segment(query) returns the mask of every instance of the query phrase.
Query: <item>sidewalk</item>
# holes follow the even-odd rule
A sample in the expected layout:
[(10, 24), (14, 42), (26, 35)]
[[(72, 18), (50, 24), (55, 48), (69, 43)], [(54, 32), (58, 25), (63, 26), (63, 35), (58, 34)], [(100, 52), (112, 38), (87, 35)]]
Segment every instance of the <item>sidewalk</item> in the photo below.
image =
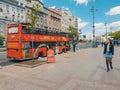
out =
[(33, 68), (29, 68), (21, 67), (13, 65), (6, 66), (1, 69), (0, 70), (0, 90), (120, 90), (120, 56), (119, 51), (120, 53), (120, 47), (116, 47), (115, 50), (115, 55), (113, 59), (113, 70), (109, 71), (111, 72), (106, 72), (106, 68), (105, 61), (104, 57), (102, 53), (103, 52), (103, 48), (99, 47), (100, 48), (92, 48), (80, 50), (74, 53), (73, 52), (69, 52), (64, 54), (56, 55), (56, 63), (46, 64)]
[(0, 48), (0, 52), (6, 51), (6, 48)]

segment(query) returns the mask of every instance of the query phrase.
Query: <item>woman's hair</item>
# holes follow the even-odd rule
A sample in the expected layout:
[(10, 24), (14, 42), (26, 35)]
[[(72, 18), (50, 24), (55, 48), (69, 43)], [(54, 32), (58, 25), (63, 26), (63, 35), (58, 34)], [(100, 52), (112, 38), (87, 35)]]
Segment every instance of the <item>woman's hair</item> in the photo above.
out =
[(109, 37), (108, 39), (110, 42), (111, 45), (112, 43), (112, 41)]

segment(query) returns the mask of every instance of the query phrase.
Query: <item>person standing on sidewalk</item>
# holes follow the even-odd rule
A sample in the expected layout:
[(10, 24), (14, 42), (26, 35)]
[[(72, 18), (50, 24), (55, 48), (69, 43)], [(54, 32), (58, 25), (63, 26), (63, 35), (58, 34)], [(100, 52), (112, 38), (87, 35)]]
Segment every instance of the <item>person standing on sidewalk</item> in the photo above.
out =
[(112, 64), (112, 55), (114, 55), (114, 47), (112, 43), (112, 40), (108, 38), (107, 42), (104, 46), (104, 53), (106, 60), (107, 72), (109, 71), (109, 64), (112, 70), (113, 69)]
[(73, 40), (72, 44), (73, 46), (73, 50), (75, 53), (76, 49), (77, 40)]

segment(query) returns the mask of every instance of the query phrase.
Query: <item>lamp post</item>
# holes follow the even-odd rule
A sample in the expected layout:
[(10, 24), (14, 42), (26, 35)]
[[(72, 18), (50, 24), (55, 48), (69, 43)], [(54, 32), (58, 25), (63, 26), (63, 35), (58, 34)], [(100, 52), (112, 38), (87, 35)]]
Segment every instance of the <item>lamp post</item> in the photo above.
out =
[(106, 35), (106, 41), (107, 39), (107, 23), (103, 24), (105, 25)]
[(94, 26), (95, 20), (95, 11), (97, 11), (97, 10), (93, 5), (91, 8), (91, 11), (93, 15), (93, 27), (92, 25), (93, 31), (93, 47), (95, 47), (95, 24)]

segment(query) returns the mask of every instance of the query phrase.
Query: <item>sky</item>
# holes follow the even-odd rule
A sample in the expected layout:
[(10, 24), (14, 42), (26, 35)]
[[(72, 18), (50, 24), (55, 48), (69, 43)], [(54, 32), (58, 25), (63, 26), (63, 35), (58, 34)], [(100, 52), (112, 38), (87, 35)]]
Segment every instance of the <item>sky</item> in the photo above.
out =
[[(71, 13), (75, 16), (77, 16), (79, 21), (78, 22), (78, 28), (81, 29), (82, 33), (85, 35), (89, 36), (89, 38), (92, 38), (92, 34), (93, 30), (92, 25), (93, 27), (93, 13), (91, 11), (92, 6), (96, 7), (95, 8), (95, 15), (94, 13), (95, 19), (95, 34), (96, 36), (105, 34), (106, 30), (107, 27), (107, 29), (108, 32), (113, 32), (120, 29), (120, 0), (41, 0), (43, 3), (45, 7), (50, 7), (63, 8), (67, 10), (71, 11)], [(106, 22), (106, 26), (105, 25)]]

